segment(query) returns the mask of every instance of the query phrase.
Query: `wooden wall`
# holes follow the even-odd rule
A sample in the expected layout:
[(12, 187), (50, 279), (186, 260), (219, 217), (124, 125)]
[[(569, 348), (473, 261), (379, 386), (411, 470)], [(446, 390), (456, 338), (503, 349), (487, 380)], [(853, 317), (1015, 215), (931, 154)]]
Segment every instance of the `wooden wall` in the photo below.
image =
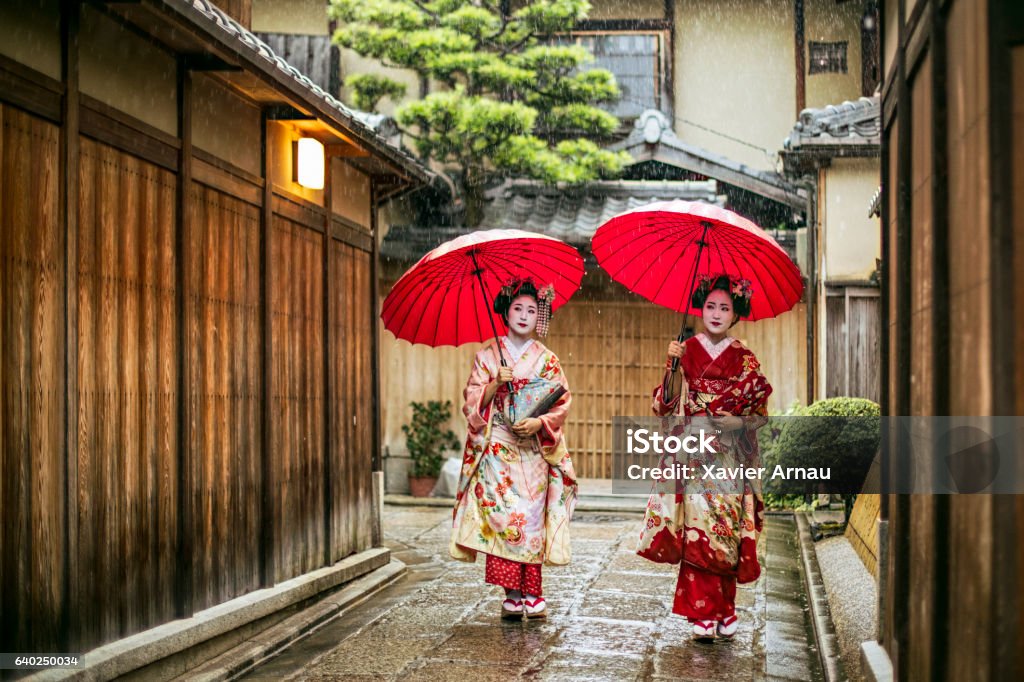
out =
[(174, 244), (175, 186), (174, 174), (109, 147), (84, 138), (81, 143), (77, 248), (78, 254), (78, 406), (77, 479), (78, 555), (75, 562), (82, 587), (74, 609), (97, 642), (111, 640), (173, 617), (174, 555), (177, 546), (178, 476), (177, 384), (179, 371), (175, 332), (176, 256)]
[[(548, 338), (543, 342), (560, 358), (574, 397), (565, 434), (578, 476), (602, 478), (611, 477), (611, 427), (613, 416), (649, 415), (651, 394), (662, 375), (668, 342), (677, 335), (683, 317), (673, 312), (643, 301), (590, 301), (583, 292), (555, 313)], [(474, 354), (482, 345), (472, 344), (459, 348), (431, 348), (396, 340), (390, 333), (382, 329), (381, 356), (383, 441), (393, 456), (407, 452), (401, 426), (412, 417), (408, 402), (436, 399), (453, 401), (452, 427), (461, 439), (465, 433), (465, 421), (461, 414), (462, 395)], [(801, 302), (794, 310), (776, 319), (736, 325), (732, 332), (755, 352), (775, 390), (768, 405), (772, 412), (783, 412), (795, 399), (804, 404), (806, 380), (805, 305)]]
[[(883, 208), (884, 242), (883, 273), (883, 415), (1020, 415), (1020, 333), (1015, 333), (1021, 295), (1014, 253), (1024, 241), (1022, 223), (1012, 221), (1023, 200), (1011, 188), (1024, 167), (1019, 128), (1013, 126), (1012, 103), (1024, 93), (1024, 73), (1013, 70), (1013, 45), (1024, 43), (1024, 7), (1008, 0), (900, 2), (881, 30), (897, 36), (894, 57), (887, 65), (883, 101), (884, 186), (889, 197)], [(1024, 555), (1019, 550), (1024, 538), (1020, 496), (960, 495), (883, 495), (882, 516), (888, 524), (888, 560), (880, 566), (882, 593), (879, 639), (892, 659), (897, 679), (1000, 680), (1020, 676), (1024, 638), (1020, 581)], [(906, 474), (908, 459), (895, 442), (884, 447), (883, 465), (893, 474)], [(915, 471), (920, 481), (928, 479), (928, 471)]]
[(53, 642), (57, 640), (63, 587), (64, 486), (63, 435), (63, 306), (64, 252), (58, 205), (58, 127), (6, 106), (0, 106), (0, 347), (0, 597), (0, 640), (8, 651), (42, 651), (26, 645), (33, 642)]
[[(62, 128), (55, 122), (0, 103), (0, 463), (0, 638), (6, 651), (83, 651), (323, 566), (372, 546), (371, 476), (375, 410), (369, 388), (373, 381), (371, 242), (369, 226), (354, 223), (286, 193), (266, 192), (261, 179), (207, 157), (182, 200), (173, 155), (159, 153), (161, 139), (133, 149), (138, 134), (122, 135), (121, 146), (79, 136), (74, 220), (64, 221), (60, 212)], [(75, 437), (65, 436), (66, 406), (74, 405)], [(188, 220), (179, 220), (180, 205), (188, 206)], [(65, 294), (75, 313), (66, 319)], [(65, 273), (65, 253), (76, 255)]]

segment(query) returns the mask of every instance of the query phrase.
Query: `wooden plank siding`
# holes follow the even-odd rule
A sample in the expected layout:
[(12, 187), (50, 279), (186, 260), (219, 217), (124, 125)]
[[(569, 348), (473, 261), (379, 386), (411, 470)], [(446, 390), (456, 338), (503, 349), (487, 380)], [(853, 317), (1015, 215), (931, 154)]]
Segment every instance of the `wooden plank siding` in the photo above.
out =
[(275, 480), (268, 492), (279, 497), (277, 580), (298, 575), (319, 566), (324, 542), (322, 523), (313, 523), (323, 515), (322, 465), (323, 422), (321, 373), (317, 370), (322, 366), (322, 312), (321, 243), (319, 235), (291, 220), (276, 215), (274, 222), (271, 247), (274, 273), (279, 285), (271, 289), (273, 318), (274, 354), (270, 359), (274, 374), (273, 390), (270, 396), (279, 423), (272, 446)]
[(261, 450), (259, 405), (262, 399), (260, 382), (259, 271), (259, 208), (212, 189), (193, 184), (193, 213), (191, 253), (196, 256), (189, 285), (188, 339), (194, 350), (187, 380), (197, 419), (188, 437), (195, 464), (193, 475), (198, 496), (194, 517), (194, 580), (195, 608), (199, 610), (259, 587), (258, 543), (231, 541), (236, 534), (246, 538), (258, 537)]
[[(59, 204), (61, 126), (19, 108), (0, 102), (0, 492), (0, 637), (11, 651), (60, 651), (59, 643), (72, 641), (81, 652), (174, 619), (182, 602), (197, 612), (261, 587), (262, 538), (269, 538), (276, 562), (271, 582), (280, 582), (369, 548), (373, 539), (371, 499), (372, 442), (377, 409), (368, 396), (376, 354), (367, 322), (371, 317), (371, 244), (352, 238), (353, 226), (330, 232), (331, 298), (324, 301), (324, 213), (230, 170), (230, 165), (203, 160), (188, 188), (188, 242), (176, 244), (178, 173), (132, 152), (130, 139), (114, 145), (83, 133), (78, 139), (74, 233), (66, 236)], [(74, 347), (76, 423), (73, 446), (64, 441), (68, 346)], [(272, 201), (268, 264), (263, 262), (262, 196)], [(178, 594), (179, 553), (189, 546), (188, 600)], [(264, 534), (262, 505), (269, 494), (274, 500), (273, 534)], [(330, 348), (324, 346), (324, 312), (329, 309), (334, 338)], [(74, 329), (65, 327), (66, 296), (75, 304)], [(264, 414), (271, 417), (269, 452), (263, 452)], [(324, 404), (327, 371), (335, 385), (333, 402)], [(68, 451), (77, 470), (67, 495)], [(75, 254), (72, 277), (64, 277), (65, 254)], [(67, 605), (69, 574), (77, 583), (74, 602)], [(332, 495), (330, 524), (324, 518), (324, 494)], [(333, 532), (330, 557), (324, 557), (326, 528)], [(184, 298), (184, 335), (179, 332), (177, 312)], [(327, 409), (336, 427), (332, 434), (323, 429)], [(189, 507), (184, 528), (179, 527), (182, 499)], [(178, 417), (187, 406), (190, 419), (182, 431)], [(329, 491), (322, 488), (324, 466), (331, 472)], [(190, 471), (178, 467), (182, 449)], [(325, 461), (328, 438), (334, 455)], [(72, 537), (75, 556), (65, 554)], [(264, 324), (264, 303), (272, 312)]]
[(62, 405), (64, 389), (63, 318), (64, 241), (59, 222), (59, 127), (8, 106), (0, 106), (0, 325), (0, 493), (0, 639), (8, 651), (33, 651), (35, 641), (57, 642), (57, 622), (52, 616), (60, 612), (62, 591), (64, 482)]
[[(1019, 126), (1013, 127), (1009, 102), (1024, 93), (1024, 76), (1010, 77), (1010, 64), (1023, 39), (1020, 4), (1001, 0), (922, 0), (895, 4), (896, 18), (883, 24), (882, 32), (896, 35), (896, 48), (882, 94), (886, 107), (883, 146), (888, 150), (882, 181), (889, 199), (883, 205), (883, 223), (889, 235), (882, 266), (888, 294), (883, 311), (883, 415), (1020, 415), (1019, 333), (1015, 334), (1020, 287), (1014, 285), (1014, 250), (1019, 249), (1020, 225), (1009, 220), (1009, 212), (1020, 209), (1021, 196), (1010, 187), (1024, 165), (1024, 156), (1007, 151), (1020, 142)], [(976, 680), (1012, 679), (1021, 669), (1024, 635), (1019, 584), (1024, 533), (1019, 496), (970, 494), (925, 496), (889, 494), (881, 498), (882, 519), (887, 522), (888, 546), (880, 549), (880, 641), (892, 660), (895, 679)], [(890, 474), (906, 476), (910, 457), (891, 442), (882, 464)], [(914, 479), (926, 482), (930, 472), (917, 461)]]
[(329, 349), (331, 371), (336, 380), (335, 402), (332, 408), (336, 427), (335, 436), (339, 441), (335, 450), (337, 461), (333, 483), (333, 502), (334, 556), (335, 560), (371, 543), (372, 524), (371, 495), (372, 447), (374, 416), (370, 392), (372, 381), (372, 338), (367, 328), (367, 321), (370, 317), (371, 262), (369, 253), (333, 239), (331, 246), (332, 269), (336, 285), (332, 302), (335, 343)]
[(79, 427), (78, 454), (79, 554), (77, 563), (80, 594), (78, 607), (85, 630), (92, 636), (82, 640), (86, 646), (144, 629), (173, 617), (174, 559), (177, 549), (177, 447), (176, 414), (178, 410), (175, 321), (174, 179), (172, 173), (84, 137), (81, 142), (78, 248), (78, 303)]
[[(662, 375), (667, 344), (678, 332), (681, 315), (646, 302), (580, 300), (580, 295), (554, 313), (549, 337), (543, 341), (560, 359), (574, 397), (566, 428), (567, 442), (579, 477), (607, 478), (611, 476), (611, 428), (613, 416), (650, 415), (651, 394)], [(454, 408), (450, 426), (463, 438), (466, 423), (461, 413), (462, 391), (469, 374), (473, 355), (481, 344), (471, 344), (458, 348), (431, 348), (396, 340), (387, 330), (381, 330), (382, 418), (385, 445), (392, 456), (406, 453), (401, 426), (410, 419), (409, 401), (451, 400)], [(773, 413), (782, 413), (794, 400), (805, 404), (805, 346), (802, 342), (806, 321), (806, 305), (800, 302), (794, 310), (776, 319), (738, 324), (731, 332), (754, 350), (775, 390), (768, 406)]]

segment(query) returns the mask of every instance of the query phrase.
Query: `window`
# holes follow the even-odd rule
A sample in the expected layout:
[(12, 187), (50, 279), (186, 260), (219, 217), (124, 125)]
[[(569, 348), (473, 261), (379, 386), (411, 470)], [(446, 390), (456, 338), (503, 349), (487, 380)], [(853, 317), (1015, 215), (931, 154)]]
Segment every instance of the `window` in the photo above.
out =
[(809, 64), (809, 74), (826, 73), (847, 73), (847, 42), (809, 42), (810, 59)]
[(615, 77), (621, 92), (621, 99), (601, 107), (620, 118), (635, 119), (646, 109), (664, 110), (668, 113), (663, 43), (663, 34), (659, 32), (576, 32), (569, 36), (562, 36), (555, 39), (556, 44), (578, 44), (588, 49), (594, 56), (595, 60), (584, 68), (598, 68), (610, 71)]

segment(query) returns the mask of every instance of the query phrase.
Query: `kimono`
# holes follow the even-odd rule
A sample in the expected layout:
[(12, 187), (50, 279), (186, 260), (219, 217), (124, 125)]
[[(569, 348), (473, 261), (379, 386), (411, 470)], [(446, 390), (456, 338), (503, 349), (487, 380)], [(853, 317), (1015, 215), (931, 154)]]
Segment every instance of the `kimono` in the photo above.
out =
[[(506, 383), (500, 386), (491, 402), (483, 405), (484, 391), (501, 367), (496, 345), (493, 341), (475, 355), (471, 374), (464, 392), (464, 413), (469, 424), (448, 552), (455, 558), (473, 563), (478, 552), (488, 555), (487, 581), (519, 590), (517, 577), (510, 582), (499, 579), (523, 569), (524, 591), (540, 596), (540, 565), (566, 565), (570, 559), (569, 523), (575, 505), (577, 489), (575, 473), (565, 443), (563, 427), (572, 398), (557, 357), (539, 341), (531, 340), (518, 358), (506, 337), (500, 338), (505, 357), (512, 360), (514, 394), (510, 394)], [(521, 439), (510, 430), (514, 421), (528, 416), (536, 401), (560, 385), (567, 391), (540, 419), (544, 425), (536, 435)]]
[(686, 494), (654, 494), (649, 498), (637, 553), (654, 562), (681, 564), (672, 611), (691, 620), (721, 620), (734, 615), (736, 583), (749, 583), (759, 578), (760, 568), (756, 554), (756, 541), (763, 525), (764, 508), (758, 480), (701, 480), (702, 465), (731, 467), (758, 466), (757, 428), (767, 422), (766, 400), (772, 391), (753, 353), (737, 340), (727, 337), (714, 346), (703, 333), (687, 340), (681, 364), (684, 380), (679, 394), (666, 403), (663, 393), (664, 382), (654, 390), (652, 408), (657, 416), (695, 417), (706, 416), (759, 416), (744, 420), (744, 428), (720, 434), (716, 454), (702, 453), (691, 456), (689, 462), (698, 474), (699, 492), (688, 488)]

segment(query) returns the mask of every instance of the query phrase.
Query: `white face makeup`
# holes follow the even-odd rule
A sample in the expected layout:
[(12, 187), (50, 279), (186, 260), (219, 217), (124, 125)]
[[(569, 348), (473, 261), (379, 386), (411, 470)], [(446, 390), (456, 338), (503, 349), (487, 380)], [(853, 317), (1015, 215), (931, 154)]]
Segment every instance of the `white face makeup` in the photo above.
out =
[(720, 336), (725, 334), (735, 321), (736, 316), (731, 295), (724, 290), (716, 289), (709, 294), (702, 309), (704, 326), (707, 333), (712, 336)]
[(507, 319), (510, 332), (522, 337), (528, 336), (536, 329), (538, 306), (536, 301), (533, 297), (524, 295), (513, 300), (508, 311)]

